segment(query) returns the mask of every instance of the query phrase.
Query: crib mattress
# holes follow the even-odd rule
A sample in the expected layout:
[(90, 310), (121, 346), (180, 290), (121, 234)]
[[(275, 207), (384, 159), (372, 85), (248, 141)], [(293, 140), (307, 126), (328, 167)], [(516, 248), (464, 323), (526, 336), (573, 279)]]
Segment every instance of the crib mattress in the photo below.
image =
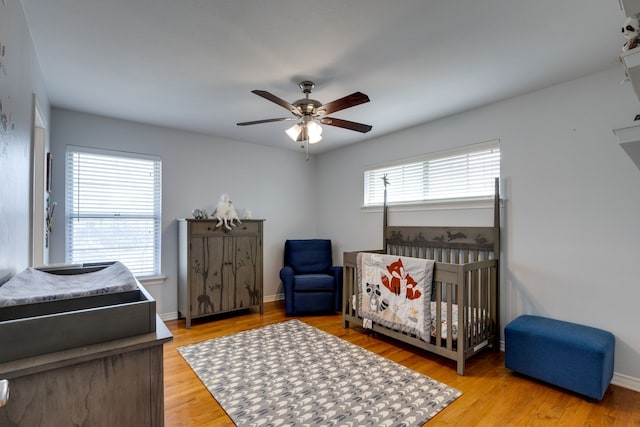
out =
[[(470, 321), (468, 327), (467, 336), (470, 336), (484, 330), (488, 317), (488, 313), (484, 310), (469, 307), (468, 310), (467, 317), (476, 319), (475, 323)], [(447, 302), (441, 302), (441, 320), (440, 318), (441, 335), (442, 339), (446, 339), (448, 334)], [(452, 304), (452, 339), (457, 341), (458, 331), (458, 304)], [(436, 308), (437, 306), (437, 302), (431, 300), (431, 336), (436, 337), (438, 323), (436, 318), (437, 314)]]
[(128, 268), (120, 262), (116, 262), (100, 270), (81, 274), (55, 274), (32, 268), (28, 268), (15, 276), (0, 287), (0, 307), (43, 302), (96, 295), (101, 295), (119, 292), (133, 291), (137, 289), (137, 281)]

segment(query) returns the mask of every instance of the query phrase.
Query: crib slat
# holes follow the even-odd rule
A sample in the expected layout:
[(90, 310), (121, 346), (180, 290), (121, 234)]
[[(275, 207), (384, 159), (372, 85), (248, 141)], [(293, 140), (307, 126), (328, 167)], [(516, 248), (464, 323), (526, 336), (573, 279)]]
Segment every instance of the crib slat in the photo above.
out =
[(435, 341), (436, 345), (441, 346), (442, 342), (441, 314), (441, 304), (443, 296), (442, 293), (443, 282), (436, 282), (436, 297), (435, 302), (436, 300), (435, 308), (436, 306), (435, 320), (435, 324), (436, 332)]
[[(452, 296), (457, 294), (454, 292), (453, 283), (447, 283), (447, 295), (446, 302), (447, 310), (446, 308), (447, 316), (447, 331), (446, 348), (450, 350), (453, 348), (453, 304), (453, 300)], [(458, 327), (459, 329), (460, 324), (459, 322)]]
[(487, 323), (487, 317), (490, 309), (489, 305), (490, 279), (490, 268), (485, 268), (483, 276), (483, 285), (482, 289), (483, 293), (482, 308), (482, 316), (480, 320), (482, 328), (483, 336), (482, 334), (483, 340), (488, 338), (488, 333), (486, 325)]

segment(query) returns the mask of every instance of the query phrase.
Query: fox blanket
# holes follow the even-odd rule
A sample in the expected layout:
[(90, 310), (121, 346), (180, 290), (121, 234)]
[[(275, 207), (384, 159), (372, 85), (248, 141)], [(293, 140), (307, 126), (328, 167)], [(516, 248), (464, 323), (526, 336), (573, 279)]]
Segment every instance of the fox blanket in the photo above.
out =
[(430, 306), (434, 261), (423, 259), (371, 253), (359, 253), (357, 259), (357, 276), (359, 289), (358, 296), (358, 310), (360, 317), (406, 333), (414, 334), (426, 341), (430, 340), (431, 317)]

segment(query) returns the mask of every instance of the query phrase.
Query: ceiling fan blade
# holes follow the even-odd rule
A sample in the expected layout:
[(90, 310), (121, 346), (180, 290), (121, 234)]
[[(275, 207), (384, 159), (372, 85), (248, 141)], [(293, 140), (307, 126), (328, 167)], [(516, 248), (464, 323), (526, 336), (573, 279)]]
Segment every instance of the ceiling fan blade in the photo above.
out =
[(328, 114), (361, 104), (365, 103), (370, 101), (369, 97), (365, 94), (360, 92), (356, 92), (341, 98), (333, 101), (323, 105), (317, 108), (316, 110), (319, 114), (324, 115)]
[(268, 119), (253, 121), (237, 123), (238, 126), (244, 126), (257, 124), (275, 122), (283, 121), (298, 120), (298, 118), (294, 117), (285, 117), (283, 118), (278, 118)]
[(253, 90), (252, 93), (253, 93), (275, 103), (290, 111), (298, 117), (302, 115), (302, 113), (299, 108), (284, 100), (274, 95), (269, 92), (261, 90)]
[(364, 124), (336, 118), (329, 117), (325, 117), (319, 120), (322, 124), (339, 127), (363, 133), (369, 132), (373, 126)]

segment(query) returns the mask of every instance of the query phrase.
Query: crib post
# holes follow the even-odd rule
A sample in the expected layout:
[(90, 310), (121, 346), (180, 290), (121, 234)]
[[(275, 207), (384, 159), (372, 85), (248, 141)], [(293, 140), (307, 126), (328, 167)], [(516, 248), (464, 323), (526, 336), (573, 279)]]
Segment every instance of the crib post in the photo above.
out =
[(468, 287), (467, 276), (462, 266), (458, 265), (457, 268), (457, 285), (456, 289), (457, 293), (456, 297), (458, 306), (458, 338), (457, 346), (458, 346), (456, 354), (457, 358), (457, 373), (464, 376), (465, 358), (466, 360), (467, 338), (466, 334), (467, 328), (467, 324), (465, 320), (466, 316), (466, 307), (468, 306), (467, 291)]
[(349, 322), (346, 317), (351, 314), (352, 307), (351, 306), (351, 297), (353, 289), (353, 281), (354, 270), (351, 265), (347, 264), (346, 259), (343, 267), (344, 271), (343, 278), (343, 291), (342, 295), (343, 297), (342, 306), (343, 328), (349, 328)]
[(382, 178), (384, 182), (384, 190), (383, 213), (383, 234), (382, 238), (383, 242), (382, 250), (386, 251), (387, 245), (387, 240), (386, 242), (387, 236), (388, 216), (387, 193), (387, 187), (389, 184), (386, 173)]
[(500, 341), (502, 329), (500, 323), (500, 195), (499, 186), (500, 182), (499, 178), (495, 178), (494, 217), (494, 253), (493, 257), (496, 261), (494, 280), (492, 280), (492, 287), (491, 291), (496, 293), (491, 297), (495, 305), (493, 315), (495, 328), (492, 346), (493, 351), (500, 351)]

